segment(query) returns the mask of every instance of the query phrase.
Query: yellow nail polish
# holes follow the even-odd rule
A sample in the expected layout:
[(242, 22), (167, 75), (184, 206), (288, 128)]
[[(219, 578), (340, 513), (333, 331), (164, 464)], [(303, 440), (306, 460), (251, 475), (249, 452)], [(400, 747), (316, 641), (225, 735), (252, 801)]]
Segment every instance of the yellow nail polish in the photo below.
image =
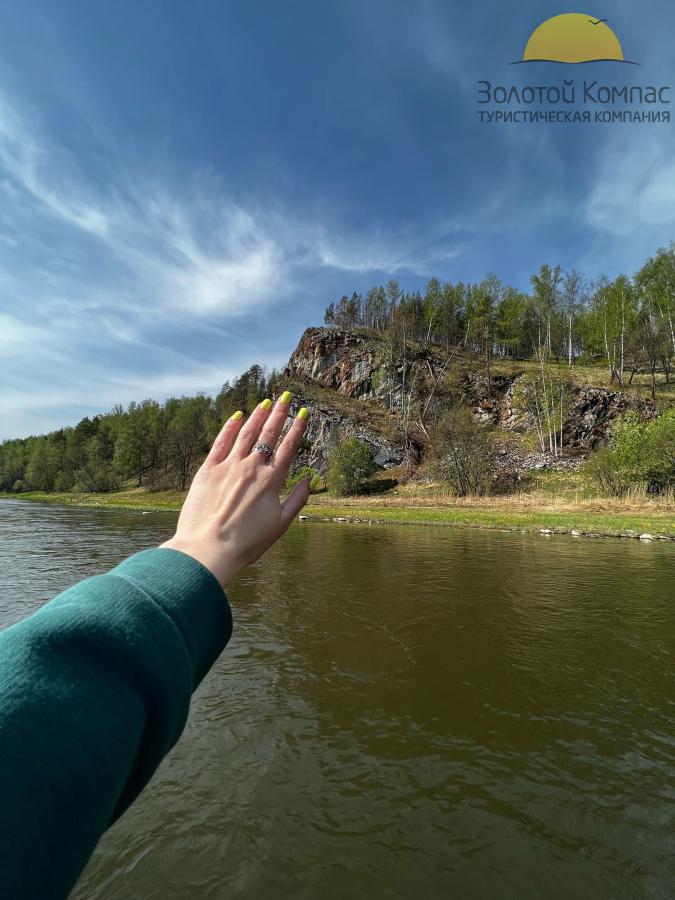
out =
[(272, 400), (268, 398), (265, 398), (259, 405), (261, 409), (266, 410), (270, 409), (272, 405)]
[(279, 402), (285, 404), (290, 404), (292, 397), (291, 391), (285, 390), (279, 398)]
[(237, 421), (243, 417), (243, 413), (240, 409), (230, 416), (230, 420), (235, 421)]
[(298, 411), (297, 418), (303, 420), (307, 418), (309, 414), (309, 410), (305, 407), (303, 407)]

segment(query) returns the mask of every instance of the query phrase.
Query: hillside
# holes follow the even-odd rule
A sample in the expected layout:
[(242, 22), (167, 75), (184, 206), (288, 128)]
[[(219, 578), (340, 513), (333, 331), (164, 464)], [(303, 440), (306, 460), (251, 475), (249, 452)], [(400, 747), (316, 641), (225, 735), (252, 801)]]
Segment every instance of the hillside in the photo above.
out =
[(587, 454), (602, 445), (612, 424), (632, 409), (644, 422), (654, 418), (668, 399), (657, 403), (644, 396), (639, 380), (630, 390), (620, 391), (588, 381), (594, 375), (599, 383), (607, 373), (600, 369), (558, 367), (570, 381), (571, 402), (564, 415), (562, 456), (538, 449), (534, 439), (535, 421), (519, 402), (518, 387), (535, 367), (535, 363), (506, 361), (493, 365), (489, 383), (478, 359), (415, 343), (396, 353), (382, 335), (372, 331), (309, 327), (303, 334), (284, 371), (284, 384), (294, 391), (296, 405), (307, 405), (311, 410), (308, 445), (299, 462), (325, 472), (330, 451), (344, 438), (354, 435), (372, 448), (377, 465), (386, 470), (408, 461), (415, 470), (423, 471), (429, 444), (429, 430), (434, 420), (459, 401), (467, 406), (478, 422), (495, 428), (501, 448), (495, 461), (496, 468), (516, 471), (534, 468), (577, 467)]

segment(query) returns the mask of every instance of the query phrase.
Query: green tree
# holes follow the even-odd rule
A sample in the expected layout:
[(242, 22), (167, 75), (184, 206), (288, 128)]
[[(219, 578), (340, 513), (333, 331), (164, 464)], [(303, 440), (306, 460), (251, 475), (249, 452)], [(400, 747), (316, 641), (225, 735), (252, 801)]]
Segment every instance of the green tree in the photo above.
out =
[(167, 433), (167, 446), (170, 477), (177, 490), (186, 490), (202, 459), (208, 451), (207, 431), (209, 414), (211, 409), (211, 398), (199, 393), (196, 397), (184, 397), (167, 401), (167, 412), (169, 417)]
[(441, 284), (438, 278), (433, 278), (427, 283), (423, 300), (423, 316), (426, 329), (426, 340), (429, 341), (433, 334), (438, 333), (439, 327), (442, 323), (442, 306), (443, 297)]
[(552, 332), (559, 304), (559, 294), (562, 277), (562, 271), (560, 266), (552, 267), (544, 263), (540, 268), (539, 272), (531, 276), (531, 281), (533, 288), (533, 303), (536, 314), (537, 326), (536, 351), (538, 355), (541, 351), (544, 347), (549, 355), (552, 351), (553, 341)]
[(152, 433), (155, 426), (159, 405), (156, 401), (147, 399), (138, 404), (133, 402), (129, 405), (127, 413), (123, 421), (115, 444), (114, 459), (115, 466), (118, 470), (126, 475), (132, 475), (136, 480), (138, 486), (142, 486), (144, 476), (152, 464)]
[(120, 478), (114, 462), (115, 454), (115, 447), (119, 426), (120, 412), (116, 413), (110, 416), (98, 417), (96, 433), (86, 439), (79, 467), (74, 474), (74, 485), (76, 489), (95, 492), (105, 492), (119, 490), (120, 486)]
[(514, 402), (528, 413), (535, 427), (541, 451), (550, 453), (556, 457), (563, 456), (564, 425), (572, 404), (573, 394), (573, 386), (569, 379), (555, 374), (550, 363), (540, 356), (539, 372), (531, 372), (519, 380)]
[(376, 466), (371, 448), (353, 436), (341, 442), (335, 447), (330, 455), (327, 477), (327, 484), (332, 493), (338, 496), (347, 496), (361, 493), (366, 483), (373, 475), (376, 470)]
[(649, 259), (636, 275), (636, 280), (641, 287), (649, 291), (654, 297), (656, 306), (665, 331), (670, 339), (671, 354), (675, 356), (675, 243), (671, 242), (668, 248), (659, 248), (655, 256)]
[(667, 249), (661, 247), (654, 258), (650, 258), (638, 272), (635, 279), (640, 301), (639, 328), (642, 339), (642, 348), (648, 361), (652, 384), (652, 396), (655, 397), (655, 373), (659, 363), (663, 370), (666, 383), (669, 383), (675, 352), (675, 244), (671, 243)]
[(48, 437), (34, 438), (26, 471), (26, 480), (32, 489), (47, 492), (54, 490), (55, 482), (60, 469), (60, 460), (58, 450), (51, 442)]
[(598, 356), (604, 356), (611, 380), (624, 386), (627, 351), (630, 345), (630, 336), (635, 333), (638, 322), (637, 296), (634, 284), (624, 275), (620, 275), (612, 283), (603, 277), (597, 283), (590, 299), (590, 307), (586, 320), (586, 340), (590, 349)]
[(476, 351), (483, 356), (488, 386), (488, 392), (491, 392), (491, 364), (493, 356), (499, 307), (503, 296), (503, 286), (497, 277), (490, 273), (471, 293), (469, 304), (469, 336)]
[(24, 484), (26, 468), (28, 461), (28, 454), (25, 441), (18, 439), (14, 439), (0, 443), (0, 490), (5, 491), (16, 490), (15, 485), (18, 481)]
[(524, 337), (525, 331), (525, 321), (528, 303), (526, 295), (508, 286), (502, 294), (496, 314), (495, 329), (495, 341), (501, 356), (513, 356), (526, 353), (527, 349)]
[(574, 343), (574, 329), (576, 321), (582, 308), (585, 296), (585, 288), (583, 276), (575, 268), (564, 273), (562, 284), (562, 310), (565, 323), (568, 367), (572, 367)]

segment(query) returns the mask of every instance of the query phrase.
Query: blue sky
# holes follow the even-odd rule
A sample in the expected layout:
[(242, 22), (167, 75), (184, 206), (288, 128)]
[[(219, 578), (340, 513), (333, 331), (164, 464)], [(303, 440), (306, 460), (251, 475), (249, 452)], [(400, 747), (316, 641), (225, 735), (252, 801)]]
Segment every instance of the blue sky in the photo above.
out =
[(383, 0), (227, 0), (194, 2), (4, 2), (0, 2), (0, 438), (45, 432), (134, 399), (216, 391), (223, 382), (255, 362), (279, 366), (287, 359), (305, 326), (320, 323), (327, 302), (395, 276), (405, 288), (421, 287), (432, 274), (448, 280), (477, 280), (490, 271), (522, 289), (542, 262), (577, 267), (590, 276), (634, 271), (649, 254), (675, 237), (675, 148), (672, 125), (488, 125), (478, 122), (477, 84), (560, 83), (563, 77), (598, 78), (600, 83), (673, 84), (675, 7), (664, 1), (587, 3), (587, 13), (608, 19), (636, 67), (602, 63), (571, 67), (542, 63), (510, 67), (541, 20), (572, 9), (552, 2), (477, 3)]

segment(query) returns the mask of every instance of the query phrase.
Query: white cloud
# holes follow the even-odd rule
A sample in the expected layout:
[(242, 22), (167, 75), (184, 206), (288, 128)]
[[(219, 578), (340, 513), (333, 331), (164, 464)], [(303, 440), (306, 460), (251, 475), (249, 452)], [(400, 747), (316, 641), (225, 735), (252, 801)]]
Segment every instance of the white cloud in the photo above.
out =
[(428, 227), (424, 234), (375, 228), (364, 234), (352, 228), (347, 236), (339, 226), (340, 213), (323, 208), (301, 221), (272, 207), (257, 206), (246, 209), (232, 200), (221, 179), (211, 173), (198, 175), (188, 185), (160, 172), (153, 178), (140, 178), (111, 162), (105, 185), (94, 183), (82, 170), (77, 159), (42, 132), (38, 124), (29, 125), (0, 94), (0, 191), (5, 197), (1, 238), (19, 219), (43, 224), (18, 235), (19, 246), (9, 230), (4, 253), (32, 251), (41, 261), (39, 270), (24, 268), (23, 293), (30, 292), (32, 309), (66, 306), (70, 313), (99, 310), (96, 324), (116, 340), (135, 340), (139, 321), (180, 322), (187, 315), (211, 320), (259, 311), (290, 296), (305, 268), (328, 267), (350, 273), (412, 271), (424, 273), (432, 260), (451, 258), (458, 253), (456, 241), (429, 249), (442, 223)]
[(46, 337), (48, 333), (43, 329), (29, 325), (10, 315), (0, 313), (0, 359), (18, 358), (33, 353)]
[(0, 95), (0, 360), (0, 407), (5, 419), (2, 434), (40, 433), (86, 415), (143, 397), (214, 390), (256, 360), (277, 365), (283, 352), (279, 342), (287, 338), (272, 327), (247, 339), (244, 333), (226, 336), (221, 326), (243, 322), (247, 313), (256, 321), (275, 304), (286, 303), (307, 276), (324, 267), (344, 272), (346, 285), (352, 273), (411, 271), (425, 272), (432, 259), (448, 258), (458, 252), (456, 240), (435, 241), (433, 224), (425, 234), (374, 228), (365, 233), (340, 228), (341, 212), (317, 204), (318, 213), (298, 218), (269, 204), (244, 207), (232, 199), (223, 180), (212, 173), (199, 173), (187, 184), (158, 167), (152, 177), (134, 174), (108, 157), (105, 178), (92, 178), (80, 159)]
[(586, 205), (585, 216), (588, 223), (603, 232), (623, 237), (642, 229), (648, 229), (652, 240), (652, 232), (675, 226), (675, 161), (672, 154), (672, 140), (669, 129), (663, 134), (650, 134), (643, 127), (638, 135), (629, 135), (624, 128), (617, 132), (613, 140), (604, 144), (596, 162), (596, 176)]
[(64, 222), (81, 230), (101, 236), (105, 235), (107, 228), (106, 217), (99, 208), (78, 197), (78, 192), (73, 190), (74, 186), (62, 170), (56, 179), (52, 159), (57, 149), (39, 142), (26, 130), (22, 121), (8, 101), (0, 96), (0, 166), (10, 180), (4, 184), (5, 192), (18, 188), (30, 196), (37, 205)]
[(413, 247), (406, 247), (404, 242), (398, 246), (385, 243), (379, 246), (377, 241), (370, 242), (323, 240), (316, 245), (316, 257), (319, 265), (338, 269), (348, 273), (384, 272), (393, 274), (406, 270), (422, 275), (429, 274), (434, 264), (460, 256), (461, 251), (458, 246), (451, 248), (421, 251), (412, 254)]
[[(115, 285), (113, 306), (146, 307), (158, 313), (203, 315), (238, 313), (275, 299), (281, 279), (288, 277), (284, 250), (257, 217), (233, 203), (215, 178), (206, 179), (183, 190), (180, 199), (161, 182), (139, 181), (119, 171), (110, 172), (110, 183), (103, 189), (91, 183), (79, 169), (77, 161), (39, 132), (39, 128), (29, 129), (5, 98), (0, 97), (0, 190), (6, 197), (4, 220), (11, 222), (12, 207), (16, 218), (27, 209), (52, 225), (69, 225), (83, 237), (99, 241), (93, 250), (104, 265), (124, 273), (125, 288)], [(78, 241), (77, 233), (70, 238), (71, 243)]]
[[(109, 238), (111, 250), (128, 271), (135, 287), (133, 291), (135, 304), (139, 296), (155, 298), (155, 303), (182, 314), (240, 313), (273, 300), (278, 293), (280, 282), (288, 277), (286, 255), (278, 240), (268, 233), (257, 218), (234, 204), (218, 191), (211, 192), (212, 207), (200, 210), (198, 200), (194, 208), (179, 204), (162, 189), (148, 188), (134, 196), (134, 207), (120, 208), (112, 221)], [(209, 236), (198, 236), (197, 231), (205, 229), (199, 213), (208, 224)]]

